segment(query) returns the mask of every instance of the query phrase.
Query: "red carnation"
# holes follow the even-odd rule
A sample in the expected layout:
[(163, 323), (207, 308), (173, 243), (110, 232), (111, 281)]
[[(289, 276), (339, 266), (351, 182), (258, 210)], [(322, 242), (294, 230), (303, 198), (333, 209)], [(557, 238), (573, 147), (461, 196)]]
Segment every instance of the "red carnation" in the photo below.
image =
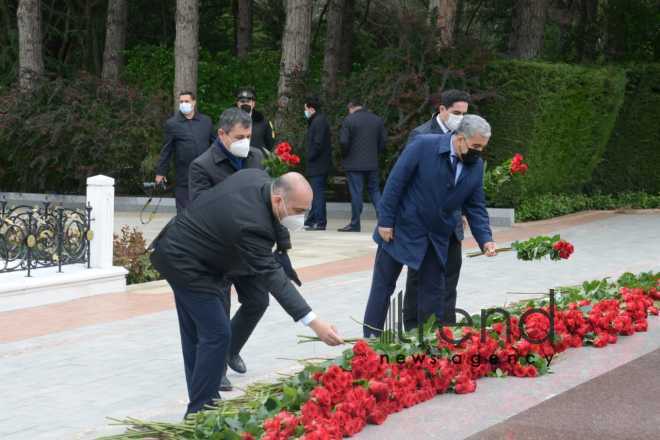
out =
[(300, 158), (299, 156), (295, 154), (291, 154), (289, 160), (289, 164), (294, 165), (298, 165), (300, 162)]
[(378, 425), (382, 424), (387, 418), (388, 414), (385, 410), (385, 409), (378, 407), (376, 407), (372, 413), (368, 416), (367, 421), (368, 423)]
[(528, 169), (528, 165), (523, 162), (523, 157), (520, 153), (516, 153), (511, 161), (510, 170), (510, 175), (519, 174), (524, 175)]

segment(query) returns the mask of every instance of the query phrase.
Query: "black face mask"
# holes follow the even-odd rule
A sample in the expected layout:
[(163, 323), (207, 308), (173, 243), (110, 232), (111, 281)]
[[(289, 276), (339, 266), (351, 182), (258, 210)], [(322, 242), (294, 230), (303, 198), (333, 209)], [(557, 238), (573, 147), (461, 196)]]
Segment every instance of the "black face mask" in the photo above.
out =
[(240, 104), (240, 109), (241, 109), (247, 113), (250, 114), (252, 110), (252, 107), (248, 104), (242, 104), (241, 106)]
[(463, 154), (461, 158), (461, 160), (464, 164), (469, 165), (476, 163), (477, 161), (481, 156), (481, 152), (475, 149), (469, 148), (467, 153)]

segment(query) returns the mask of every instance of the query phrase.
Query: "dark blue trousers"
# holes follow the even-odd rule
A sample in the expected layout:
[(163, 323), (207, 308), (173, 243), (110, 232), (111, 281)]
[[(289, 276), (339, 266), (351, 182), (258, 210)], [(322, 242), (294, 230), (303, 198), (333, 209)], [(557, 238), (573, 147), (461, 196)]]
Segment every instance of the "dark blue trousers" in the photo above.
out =
[(356, 229), (360, 228), (360, 219), (363, 208), (363, 203), (364, 181), (367, 180), (367, 189), (372, 202), (377, 212), (381, 195), (379, 183), (379, 173), (376, 169), (375, 171), (347, 171), (348, 185), (351, 198), (351, 205), (352, 215), (350, 225)]
[(197, 292), (172, 286), (173, 290), (179, 323), (189, 402), (186, 414), (194, 413), (203, 409), (205, 405), (212, 404), (214, 399), (220, 399), (218, 391), (222, 374), (220, 366), (225, 364), (231, 337), (231, 325), (220, 296), (212, 294)]
[(313, 199), (311, 208), (308, 216), (305, 222), (307, 226), (317, 225), (323, 227), (327, 227), (327, 216), (325, 192), (326, 189), (327, 175), (320, 175), (316, 176), (309, 176), (308, 179), (313, 191)]
[[(433, 247), (429, 242), (428, 250), (418, 271), (419, 283), (419, 291), (417, 300), (418, 314), (418, 322), (423, 323), (434, 314), (439, 322), (447, 322), (450, 316), (455, 315), (455, 310), (451, 308), (451, 299), (447, 293), (446, 289), (444, 268)], [(390, 302), (390, 298), (396, 287), (396, 282), (402, 269), (403, 265), (392, 257), (380, 245), (377, 251), (373, 273), (372, 284), (364, 317), (364, 323), (377, 329), (383, 329)], [(365, 337), (377, 336), (381, 333), (365, 326), (363, 330)], [(397, 320), (402, 318), (397, 316)]]

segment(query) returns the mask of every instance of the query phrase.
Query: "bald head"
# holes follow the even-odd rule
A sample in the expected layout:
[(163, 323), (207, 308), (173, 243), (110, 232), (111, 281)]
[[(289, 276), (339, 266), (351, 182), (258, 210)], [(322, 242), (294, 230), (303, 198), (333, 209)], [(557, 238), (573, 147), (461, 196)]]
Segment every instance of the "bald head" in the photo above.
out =
[(311, 206), (313, 195), (311, 186), (302, 174), (295, 172), (289, 172), (274, 180), (272, 187), (271, 198), (274, 213), (280, 220), (289, 215), (295, 215), (304, 214)]

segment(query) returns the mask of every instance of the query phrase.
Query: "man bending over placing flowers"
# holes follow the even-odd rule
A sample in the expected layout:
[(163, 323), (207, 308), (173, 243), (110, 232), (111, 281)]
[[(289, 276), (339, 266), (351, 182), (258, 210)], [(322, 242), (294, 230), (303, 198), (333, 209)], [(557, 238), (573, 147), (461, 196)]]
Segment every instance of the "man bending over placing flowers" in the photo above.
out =
[(423, 323), (433, 314), (440, 323), (455, 323), (455, 295), (448, 292), (445, 285), (445, 268), (449, 241), (459, 219), (452, 213), (462, 210), (467, 216), (473, 236), (487, 256), (496, 256), (496, 245), (492, 237), (483, 189), (483, 162), (480, 156), (491, 137), (491, 128), (486, 120), (476, 115), (465, 115), (454, 134), (430, 134), (417, 136), (405, 149), (389, 175), (380, 203), (378, 224), (373, 238), (378, 244), (371, 288), (364, 319), (364, 337), (377, 335), (384, 325), (390, 298), (403, 265), (419, 271), (418, 322)]

